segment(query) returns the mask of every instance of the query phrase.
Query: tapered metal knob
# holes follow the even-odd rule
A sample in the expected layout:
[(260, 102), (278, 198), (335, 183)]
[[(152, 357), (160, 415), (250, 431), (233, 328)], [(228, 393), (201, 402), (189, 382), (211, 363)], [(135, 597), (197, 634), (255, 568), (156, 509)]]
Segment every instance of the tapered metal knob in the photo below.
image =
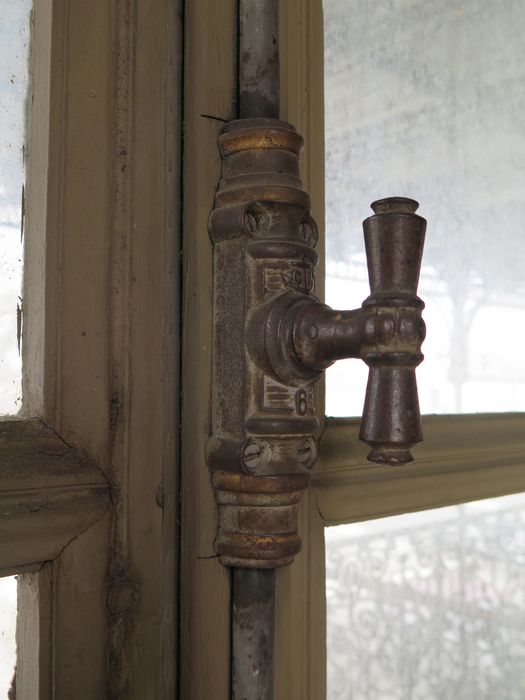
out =
[(373, 448), (368, 457), (373, 462), (395, 465), (412, 461), (410, 447), (422, 440), (422, 432), (415, 371), (422, 359), (421, 346), (425, 336), (425, 326), (420, 314), (425, 305), (417, 295), (417, 290), (427, 221), (415, 213), (419, 205), (414, 200), (396, 197), (377, 201), (371, 204), (374, 214), (363, 222), (371, 294), (365, 301), (362, 308), (363, 318), (361, 356), (370, 369), (360, 433), (360, 438)]

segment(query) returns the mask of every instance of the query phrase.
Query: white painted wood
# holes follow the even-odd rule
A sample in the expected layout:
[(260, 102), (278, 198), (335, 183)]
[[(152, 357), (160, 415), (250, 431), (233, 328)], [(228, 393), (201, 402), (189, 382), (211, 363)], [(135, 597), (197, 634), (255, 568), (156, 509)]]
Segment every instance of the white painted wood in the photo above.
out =
[(230, 700), (230, 572), (220, 565), (213, 550), (217, 525), (216, 507), (205, 458), (205, 446), (209, 435), (211, 376), (211, 287), (212, 259), (207, 223), (220, 173), (220, 158), (216, 140), (224, 122), (236, 117), (236, 2), (232, 0), (218, 3), (213, 0), (198, 0), (185, 4), (185, 116), (183, 261), (184, 302), (183, 317), (182, 412), (183, 434), (181, 469), (182, 538), (181, 545), (180, 697), (184, 698)]
[(37, 420), (0, 422), (0, 570), (2, 574), (15, 573), (29, 566), (56, 558), (68, 543), (100, 519), (109, 506), (108, 486), (106, 478), (87, 458), (65, 443), (51, 430)]
[[(201, 0), (185, 4), (185, 135), (183, 257), (183, 435), (179, 513), (178, 355), (181, 338), (178, 315), (181, 136), (181, 58), (182, 4), (179, 0), (72, 3), (62, 0), (35, 0), (34, 104), (44, 117), (29, 120), (30, 168), (27, 198), (25, 359), (26, 411), (44, 418), (69, 444), (54, 436), (30, 438), (17, 475), (0, 464), (0, 501), (13, 509), (21, 491), (26, 508), (6, 520), (24, 561), (5, 558), (0, 540), (0, 565), (35, 568), (45, 558), (54, 562), (21, 580), (20, 638), (21, 698), (175, 698), (180, 679), (180, 698), (229, 698), (229, 572), (219, 565), (212, 546), (218, 521), (203, 452), (209, 431), (211, 332), (211, 258), (206, 223), (221, 169), (216, 139), (224, 120), (235, 118), (236, 3)], [(322, 700), (325, 693), (324, 525), (524, 490), (524, 425), (521, 416), (428, 418), (425, 443), (414, 451), (418, 462), (401, 470), (382, 470), (365, 462), (366, 447), (359, 446), (355, 421), (331, 421), (326, 428), (311, 490), (300, 513), (304, 547), (293, 566), (277, 574), (276, 700)], [(307, 141), (301, 173), (312, 195), (313, 213), (323, 230), (322, 2), (291, 0), (282, 6), (283, 83), (282, 116), (295, 124)], [(105, 511), (105, 482), (101, 469), (112, 481), (112, 512)], [(30, 509), (47, 494), (52, 517)], [(14, 440), (7, 439), (3, 465), (16, 453)], [(177, 567), (181, 561), (180, 606), (178, 610)], [(51, 444), (60, 446), (58, 457), (47, 450)], [(50, 531), (51, 522), (60, 522), (60, 533)], [(28, 630), (37, 628), (37, 645)], [(321, 293), (322, 267), (316, 282)]]
[[(51, 559), (49, 596), (42, 596), (41, 578), (26, 586), (37, 590), (27, 611), (38, 607), (40, 617), (49, 615), (48, 632), (41, 630), (38, 659), (49, 658), (48, 674), (27, 671), (26, 697), (89, 698), (107, 697), (174, 698), (177, 682), (178, 447), (179, 237), (180, 221), (182, 2), (173, 0), (152, 4), (144, 0), (94, 1), (87, 4), (57, 0), (35, 0), (35, 37), (32, 56), (35, 81), (31, 103), (43, 112), (30, 114), (30, 172), (28, 180), (26, 315), (24, 327), (26, 414), (41, 416), (86, 464), (96, 464), (98, 478), (105, 487), (95, 493), (104, 506), (91, 518), (92, 486), (74, 482), (76, 472), (59, 478), (53, 471), (64, 457), (49, 458), (43, 470), (37, 463), (29, 503), (38, 503), (46, 494), (55, 518), (32, 514), (23, 530), (10, 511), (9, 527), (19, 533), (20, 551), (33, 569), (42, 559)], [(21, 667), (31, 669), (29, 636), (21, 635)], [(71, 535), (58, 546), (60, 533), (50, 532), (60, 515), (61, 528)], [(107, 511), (107, 484), (102, 471), (111, 482), (111, 511)], [(0, 482), (0, 501), (13, 495)], [(65, 517), (86, 523), (83, 533)], [(47, 488), (38, 479), (53, 476)]]
[(381, 467), (365, 461), (369, 448), (358, 440), (359, 420), (332, 419), (328, 422), (322, 439), (319, 459), (315, 469), (313, 487), (318, 499), (319, 509), (326, 524), (334, 524), (383, 516), (509, 494), (525, 490), (525, 414), (481, 414), (457, 416), (429, 416), (423, 418), (424, 441), (413, 450), (415, 462), (398, 468)]
[(52, 667), (51, 608), (52, 565), (49, 561), (35, 572), (18, 577), (17, 595), (18, 607), (17, 630), (17, 652), (16, 693), (19, 700), (29, 700), (34, 697), (40, 700), (51, 700), (52, 694), (51, 671)]
[(24, 162), (26, 170), (25, 201), (24, 275), (22, 292), (24, 316), (24, 332), (22, 348), (22, 356), (24, 373), (22, 378), (23, 414), (31, 417), (43, 415), (45, 308), (45, 291), (46, 250), (45, 223), (47, 216), (48, 167), (49, 146), (50, 78), (52, 3), (47, 0), (34, 0), (31, 18), (29, 83), (26, 107), (26, 143), (24, 151)]

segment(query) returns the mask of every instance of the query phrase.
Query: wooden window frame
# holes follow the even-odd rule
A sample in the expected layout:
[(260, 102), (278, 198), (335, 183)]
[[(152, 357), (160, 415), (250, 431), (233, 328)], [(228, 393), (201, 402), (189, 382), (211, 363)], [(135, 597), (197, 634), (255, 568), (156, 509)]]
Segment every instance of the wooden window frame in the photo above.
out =
[[(183, 317), (182, 404), (181, 517), (182, 531), (181, 574), (181, 626), (180, 697), (230, 700), (230, 572), (219, 564), (213, 548), (217, 525), (217, 514), (204, 453), (210, 423), (209, 408), (211, 377), (211, 248), (206, 227), (220, 173), (220, 159), (216, 140), (224, 123), (236, 117), (237, 46), (231, 38), (237, 35), (236, 0), (196, 0), (185, 7), (185, 82), (184, 225), (183, 278), (186, 284)], [(319, 700), (325, 693), (324, 553), (323, 528), (313, 490), (304, 497), (301, 513), (301, 529), (304, 536), (303, 551), (292, 566), (277, 571), (275, 700)], [(313, 214), (322, 222), (324, 173), (323, 160), (323, 123), (322, 62), (318, 61), (322, 44), (322, 18), (320, 4), (311, 0), (288, 0), (281, 4), (281, 62), (282, 66), (281, 115), (296, 126), (307, 142), (302, 159), (302, 176), (313, 197)]]
[[(316, 579), (309, 584), (315, 593), (304, 606), (310, 617), (325, 620), (325, 607), (324, 536), (319, 533), (325, 527), (507, 495), (525, 491), (525, 413), (498, 413), (494, 414), (423, 416), (424, 443), (412, 449), (416, 462), (399, 468), (378, 467), (367, 461), (368, 447), (358, 440), (359, 420), (327, 418), (321, 439), (319, 457), (314, 470), (310, 497), (315, 499), (316, 508), (306, 526), (306, 556), (323, 563), (316, 567), (311, 561), (308, 567)], [(307, 60), (319, 62), (318, 55), (323, 55), (322, 22), (322, 0), (313, 0), (311, 14), (317, 20), (311, 29), (315, 34)], [(323, 77), (317, 70), (307, 91), (323, 96)], [(310, 185), (314, 190), (314, 202), (324, 202), (324, 188), (320, 197), (317, 190), (325, 185), (316, 179)], [(324, 145), (314, 141), (313, 147), (318, 149), (314, 162), (324, 161)], [(312, 684), (317, 690), (325, 680), (325, 665), (318, 672), (323, 674), (322, 681), (317, 679)], [(322, 694), (304, 695), (310, 699), (326, 697), (325, 687)], [(321, 205), (315, 214), (324, 220), (324, 211)]]
[(174, 698), (177, 690), (178, 434), (179, 259), (182, 73), (182, 1), (123, 0), (76, 3), (65, 0), (34, 0), (31, 21), (30, 83), (26, 140), (27, 178), (26, 184), (23, 361), (23, 415), (0, 423), (0, 570), (3, 575), (18, 572), (17, 697), (26, 700), (54, 698)]
[[(235, 1), (216, 4), (209, 0), (195, 0), (186, 10), (186, 151), (184, 228), (187, 233), (184, 250), (184, 278), (187, 284), (184, 309), (183, 388), (182, 530), (183, 534), (181, 593), (181, 697), (229, 699), (229, 573), (217, 562), (212, 545), (217, 525), (215, 506), (204, 459), (204, 445), (209, 433), (209, 389), (211, 381), (211, 254), (207, 231), (207, 221), (220, 173), (220, 162), (216, 141), (223, 123), (235, 117), (236, 46), (230, 41), (236, 30)], [(425, 442), (414, 450), (417, 462), (397, 469), (381, 468), (366, 461), (367, 448), (357, 439), (358, 420), (327, 418), (311, 486), (302, 503), (301, 526), (303, 549), (292, 565), (277, 572), (276, 664), (275, 700), (320, 700), (326, 696), (325, 555), (323, 529), (327, 526), (525, 491), (525, 413), (468, 416), (424, 416)], [(324, 217), (323, 35), (322, 0), (289, 0), (282, 4), (281, 29), (282, 72), (281, 116), (294, 124), (306, 140), (302, 162), (302, 177), (312, 197), (312, 213), (322, 228)], [(193, 378), (198, 370), (201, 382), (196, 385)], [(324, 270), (319, 270), (318, 279), (323, 280)]]
[[(20, 572), (17, 691), (19, 698), (108, 697), (229, 699), (229, 572), (219, 565), (212, 546), (218, 521), (203, 452), (209, 429), (211, 306), (211, 254), (206, 225), (221, 167), (216, 141), (223, 122), (235, 116), (237, 18), (235, 0), (195, 0), (185, 5), (179, 0), (72, 3), (67, 0), (34, 0), (26, 213), (24, 308), (24, 416), (0, 424), (1, 573)], [(523, 415), (425, 417), (426, 442), (416, 450), (417, 463), (394, 471), (368, 465), (356, 436), (356, 421), (327, 420), (312, 486), (301, 507), (302, 552), (292, 566), (277, 572), (276, 700), (319, 700), (325, 695), (325, 621), (324, 526), (525, 490)], [(307, 141), (301, 171), (312, 196), (314, 216), (322, 223), (324, 199), (322, 22), (321, 0), (289, 0), (282, 4), (282, 116), (295, 124)], [(179, 222), (183, 221), (182, 414), (179, 418)], [(183, 82), (185, 86), (183, 175), (181, 114)]]

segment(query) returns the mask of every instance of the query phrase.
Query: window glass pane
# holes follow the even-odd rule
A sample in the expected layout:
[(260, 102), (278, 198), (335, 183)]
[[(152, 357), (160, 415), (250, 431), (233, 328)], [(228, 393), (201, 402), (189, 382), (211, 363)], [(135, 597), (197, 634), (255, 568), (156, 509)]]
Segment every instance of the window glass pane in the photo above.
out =
[(448, 698), (467, 700), (496, 699), (523, 700), (525, 694), (525, 494), (516, 495), (327, 529), (328, 700), (442, 700)]
[[(525, 410), (525, 364), (521, 350), (525, 341), (525, 78), (522, 41), (525, 34), (525, 4), (517, 0), (467, 0), (459, 4), (440, 0), (400, 0), (386, 3), (363, 0), (324, 0), (325, 36), (327, 303), (336, 308), (355, 308), (369, 294), (361, 223), (370, 213), (369, 202), (389, 195), (409, 196), (420, 201), (420, 213), (428, 219), (427, 239), (419, 292), (426, 302), (427, 339), (423, 347), (426, 359), (418, 371), (422, 413), (446, 413)], [(367, 372), (356, 360), (336, 364), (327, 375), (327, 413), (331, 415), (361, 415)]]
[(16, 642), (15, 638), (16, 628), (17, 600), (17, 588), (16, 577), (0, 578), (0, 698), (6, 698), (13, 677), (16, 660)]
[(23, 159), (25, 101), (27, 89), (28, 70), (29, 16), (31, 3), (26, 0), (0, 0), (0, 281), (0, 414), (12, 414), (19, 411), (21, 398), (21, 363), (17, 339), (20, 330), (21, 314), (22, 243), (21, 238), (22, 212)]

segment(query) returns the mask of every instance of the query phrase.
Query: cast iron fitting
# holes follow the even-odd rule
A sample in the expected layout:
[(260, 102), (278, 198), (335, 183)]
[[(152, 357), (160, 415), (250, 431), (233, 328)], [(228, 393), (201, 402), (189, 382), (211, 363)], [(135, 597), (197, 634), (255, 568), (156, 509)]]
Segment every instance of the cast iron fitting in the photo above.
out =
[(364, 229), (371, 293), (360, 309), (345, 311), (334, 310), (310, 297), (303, 296), (277, 302), (266, 317), (274, 322), (265, 324), (266, 342), (266, 357), (270, 359), (271, 369), (280, 381), (291, 383), (317, 379), (322, 372), (337, 360), (345, 358), (361, 358), (369, 367), (369, 377), (361, 426), (360, 437), (372, 447), (368, 459), (381, 464), (399, 465), (413, 460), (409, 449), (422, 438), (415, 369), (423, 359), (420, 348), (425, 336), (425, 325), (420, 315), (425, 304), (416, 296), (426, 225), (425, 219), (415, 214), (418, 205), (413, 199), (391, 198), (372, 203), (375, 215), (364, 221)]
[(325, 370), (337, 360), (348, 358), (359, 358), (362, 344), (362, 314), (360, 309), (347, 311), (335, 310), (321, 303), (310, 301), (299, 309), (295, 317), (291, 333), (293, 347), (296, 355), (304, 367), (321, 372)]
[(300, 548), (301, 544), (298, 532), (298, 510), (301, 496), (309, 481), (309, 474), (300, 474), (278, 477), (256, 477), (224, 472), (214, 472), (212, 481), (220, 511), (220, 524), (215, 546), (222, 565), (247, 568), (274, 568), (289, 565)]
[(373, 447), (368, 457), (371, 461), (392, 465), (404, 464), (413, 460), (409, 449), (423, 438), (416, 380), (415, 369), (422, 360), (421, 345), (425, 337), (425, 325), (421, 317), (424, 304), (417, 293), (426, 228), (426, 220), (416, 214), (418, 203), (410, 199), (397, 197), (375, 201), (371, 206), (375, 214), (363, 222), (371, 294), (363, 304), (363, 340), (361, 356), (370, 368), (359, 438)]
[(274, 119), (261, 118), (240, 120), (227, 124), (219, 138), (223, 172), (208, 225), (214, 253), (213, 368), (212, 431), (207, 448), (207, 462), (212, 472), (220, 522), (216, 548), (224, 565), (248, 568), (271, 568), (289, 563), (301, 546), (297, 530), (299, 500), (317, 456), (320, 426), (316, 411), (314, 385), (327, 367), (341, 358), (361, 358), (370, 368), (360, 435), (372, 448), (368, 459), (384, 464), (401, 464), (411, 460), (410, 447), (422, 439), (415, 370), (422, 359), (421, 346), (425, 332), (417, 290), (426, 223), (416, 212), (417, 202), (400, 197), (373, 203), (374, 214), (363, 223), (371, 292), (359, 310), (334, 311), (315, 297), (317, 227), (310, 213), (310, 199), (300, 180), (298, 163), (303, 140), (290, 124)]
[(215, 545), (223, 565), (245, 568), (272, 568), (290, 563), (300, 547), (297, 522), (299, 498), (308, 483), (309, 471), (316, 459), (319, 429), (311, 377), (288, 383), (280, 381), (273, 365), (286, 367), (290, 360), (295, 370), (301, 372), (301, 363), (278, 347), (273, 354), (267, 344), (268, 328), (279, 322), (290, 301), (313, 294), (318, 230), (310, 214), (310, 199), (299, 178), (299, 155), (304, 141), (291, 125), (276, 119), (256, 118), (238, 120), (226, 125), (218, 139), (222, 160), (222, 172), (208, 229), (213, 246), (213, 363), (212, 430), (206, 453), (219, 510), (219, 530)]

